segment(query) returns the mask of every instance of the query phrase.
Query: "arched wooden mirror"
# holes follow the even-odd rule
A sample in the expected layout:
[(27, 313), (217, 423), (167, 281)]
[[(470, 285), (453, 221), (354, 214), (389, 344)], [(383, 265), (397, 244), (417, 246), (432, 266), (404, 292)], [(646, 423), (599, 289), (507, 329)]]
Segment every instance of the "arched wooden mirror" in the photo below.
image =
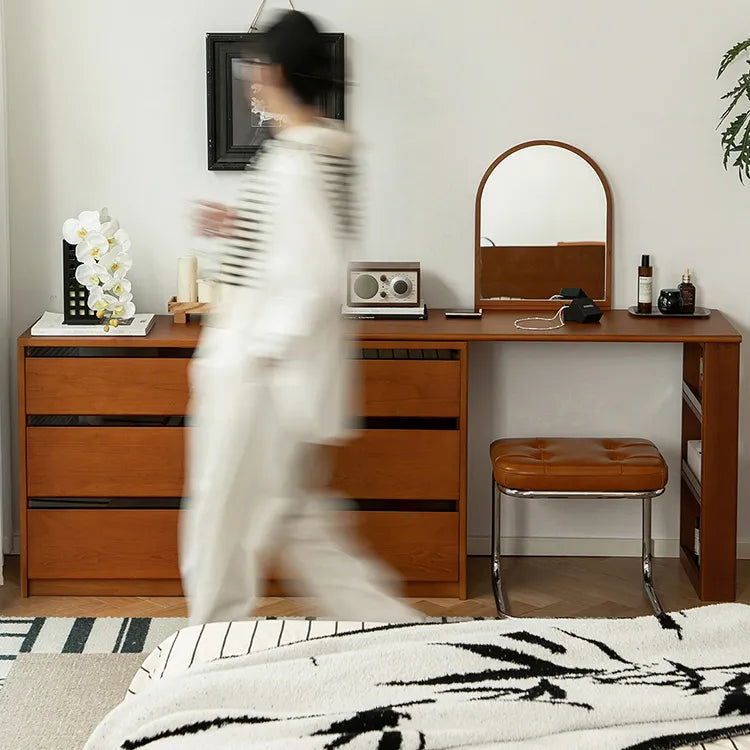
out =
[(554, 141), (531, 141), (511, 148), (496, 159), (485, 172), (477, 191), (475, 227), (475, 305), (484, 309), (532, 309), (558, 308), (561, 301), (553, 299), (565, 287), (582, 288), (603, 310), (611, 307), (613, 242), (612, 221), (613, 209), (611, 191), (603, 172), (589, 156), (571, 145)]

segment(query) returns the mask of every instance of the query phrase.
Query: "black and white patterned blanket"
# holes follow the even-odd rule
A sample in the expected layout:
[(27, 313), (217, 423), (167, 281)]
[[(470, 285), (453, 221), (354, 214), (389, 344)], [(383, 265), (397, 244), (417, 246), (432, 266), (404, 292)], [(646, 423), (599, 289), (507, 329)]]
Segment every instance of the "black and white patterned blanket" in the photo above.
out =
[(283, 645), (258, 653), (217, 659), (159, 679), (126, 700), (104, 720), (87, 745), (87, 750), (234, 748), (342, 750), (436, 750), (446, 748), (578, 749), (597, 748), (675, 748), (726, 737), (750, 734), (750, 606), (729, 604), (701, 608), (665, 616), (617, 620), (507, 620), (384, 626)]

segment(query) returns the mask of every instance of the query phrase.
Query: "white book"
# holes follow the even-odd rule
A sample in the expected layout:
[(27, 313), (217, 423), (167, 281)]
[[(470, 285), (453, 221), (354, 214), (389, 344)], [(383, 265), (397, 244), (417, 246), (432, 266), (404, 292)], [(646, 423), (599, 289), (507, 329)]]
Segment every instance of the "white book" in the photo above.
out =
[(404, 307), (388, 306), (357, 307), (342, 305), (341, 310), (343, 316), (349, 318), (371, 319), (380, 318), (426, 319), (427, 315), (427, 310), (426, 306), (423, 302), (421, 305)]
[(689, 440), (687, 443), (687, 457), (686, 455), (688, 466), (691, 468), (699, 482), (701, 481), (702, 455), (702, 440)]
[(103, 324), (65, 324), (63, 314), (49, 312), (45, 312), (31, 329), (31, 336), (62, 337), (113, 336), (123, 337), (146, 336), (151, 329), (155, 321), (155, 314), (136, 314), (131, 321), (123, 323), (116, 327), (111, 325), (106, 332)]

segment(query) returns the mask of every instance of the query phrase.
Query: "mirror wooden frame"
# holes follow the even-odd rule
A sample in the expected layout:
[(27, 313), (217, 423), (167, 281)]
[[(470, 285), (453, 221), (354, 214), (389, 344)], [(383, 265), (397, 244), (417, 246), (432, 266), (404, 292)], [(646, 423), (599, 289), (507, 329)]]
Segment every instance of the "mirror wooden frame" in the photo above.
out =
[(522, 143), (509, 149), (494, 160), (484, 174), (477, 190), (475, 210), (475, 308), (487, 310), (499, 309), (506, 310), (536, 310), (559, 309), (561, 304), (560, 300), (504, 300), (481, 298), (481, 201), (486, 182), (497, 166), (512, 154), (523, 149), (535, 146), (553, 146), (566, 149), (580, 156), (593, 168), (600, 180), (605, 191), (607, 211), (606, 216), (605, 263), (605, 296), (603, 300), (596, 300), (598, 306), (603, 310), (611, 310), (612, 288), (613, 223), (613, 201), (611, 189), (603, 172), (596, 162), (583, 151), (567, 143), (551, 140), (535, 140)]

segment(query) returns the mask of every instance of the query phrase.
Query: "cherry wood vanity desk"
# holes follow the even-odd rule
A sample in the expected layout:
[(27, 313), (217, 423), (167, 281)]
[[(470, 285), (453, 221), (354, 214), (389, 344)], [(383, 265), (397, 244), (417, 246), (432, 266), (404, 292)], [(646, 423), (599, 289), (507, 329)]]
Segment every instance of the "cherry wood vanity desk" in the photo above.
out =
[[(682, 343), (683, 349), (682, 474), (670, 479), (681, 483), (680, 539), (682, 563), (702, 601), (732, 601), (735, 597), (740, 333), (717, 310), (707, 319), (634, 318), (622, 310), (607, 311), (599, 324), (574, 324), (550, 331), (517, 330), (512, 323), (527, 311), (485, 311), (483, 319), (446, 319), (441, 310), (431, 310), (428, 321), (364, 321), (352, 327), (354, 354), (361, 361), (364, 384), (359, 437), (338, 454), (335, 481), (354, 501), (353, 514), (364, 537), (403, 575), (407, 596), (466, 596), (467, 423), (469, 343), (478, 341)], [(184, 480), (184, 420), (188, 399), (187, 366), (199, 336), (198, 325), (174, 325), (170, 317), (160, 316), (148, 338), (38, 338), (26, 333), (19, 337), (20, 485), (23, 594), (172, 595), (180, 592), (177, 558), (177, 510)], [(685, 462), (687, 440), (703, 439), (701, 483)], [(693, 529), (700, 516), (701, 560), (693, 556)]]

